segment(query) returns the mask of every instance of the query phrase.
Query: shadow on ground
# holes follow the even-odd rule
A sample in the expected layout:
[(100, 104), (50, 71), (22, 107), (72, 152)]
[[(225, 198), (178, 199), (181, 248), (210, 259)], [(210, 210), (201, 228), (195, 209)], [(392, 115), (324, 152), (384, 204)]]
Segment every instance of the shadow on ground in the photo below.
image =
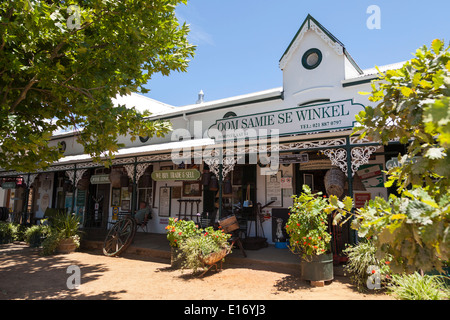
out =
[[(69, 289), (67, 285), (68, 280), (73, 273), (67, 273), (67, 268), (71, 265), (77, 265), (82, 271), (82, 281), (85, 283), (95, 280), (102, 276), (102, 273), (108, 270), (106, 266), (101, 264), (91, 265), (84, 265), (68, 255), (41, 256), (37, 249), (33, 249), (23, 245), (17, 244), (9, 244), (5, 245), (0, 245), (0, 300), (23, 299), (31, 299), (33, 300), (44, 299), (114, 299), (117, 294), (122, 292), (112, 292), (106, 291), (100, 294), (93, 296), (91, 295), (87, 296), (78, 290)], [(74, 283), (70, 278), (69, 283)]]

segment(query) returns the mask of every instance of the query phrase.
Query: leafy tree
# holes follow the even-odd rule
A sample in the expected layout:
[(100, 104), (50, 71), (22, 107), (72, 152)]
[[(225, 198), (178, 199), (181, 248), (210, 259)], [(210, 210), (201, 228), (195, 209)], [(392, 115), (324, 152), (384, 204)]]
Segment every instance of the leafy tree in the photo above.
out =
[(378, 197), (371, 201), (363, 208), (358, 209), (352, 224), (358, 231), (359, 237), (371, 237), (378, 250), (376, 257), (381, 260), (386, 254), (392, 255), (391, 267), (394, 272), (400, 273), (404, 271), (411, 272), (419, 269), (427, 271), (435, 268), (442, 271), (445, 262), (450, 259), (450, 239), (449, 235), (450, 225), (450, 193), (446, 193), (438, 201), (422, 188), (415, 188), (411, 190), (404, 190), (400, 198), (392, 194), (387, 202), (384, 198)]
[[(373, 140), (386, 144), (391, 140), (397, 140), (408, 145), (407, 154), (399, 158), (401, 166), (390, 169), (389, 174), (390, 186), (397, 180), (401, 189), (406, 189), (409, 185), (416, 186), (428, 185), (431, 194), (445, 192), (450, 186), (450, 159), (449, 155), (450, 137), (450, 57), (449, 48), (444, 49), (444, 42), (437, 39), (432, 42), (431, 49), (424, 46), (418, 49), (414, 58), (406, 63), (399, 70), (389, 70), (385, 73), (380, 73), (380, 80), (372, 82), (372, 91), (369, 100), (379, 104), (375, 107), (368, 106), (356, 118), (365, 127), (362, 131), (362, 137), (366, 136)], [(361, 128), (356, 128), (357, 133)]]
[(372, 83), (371, 101), (379, 103), (374, 107), (367, 106), (356, 118), (364, 126), (355, 130), (363, 136), (387, 144), (392, 138), (408, 145), (406, 156), (399, 157), (400, 166), (389, 170), (389, 180), (385, 186), (397, 184), (400, 197), (391, 195), (388, 201), (380, 198), (371, 201), (363, 208), (357, 210), (352, 226), (359, 230), (359, 236), (373, 236), (381, 257), (386, 253), (393, 255), (392, 268), (396, 271), (430, 270), (436, 268), (440, 270), (444, 263), (450, 259), (450, 190), (450, 159), (449, 155), (450, 137), (450, 53), (441, 40), (433, 40), (430, 49), (425, 46), (417, 50), (414, 58), (404, 64), (402, 68), (380, 73), (380, 81)]
[(117, 140), (120, 135), (130, 134), (133, 141), (138, 136), (160, 136), (170, 131), (171, 123), (162, 121), (150, 121), (148, 112), (140, 113), (136, 109), (123, 106), (114, 107), (111, 98), (139, 91), (144, 93), (149, 91), (143, 87), (156, 72), (167, 76), (172, 71), (186, 72), (188, 63), (194, 52), (194, 47), (188, 43), (186, 36), (189, 30), (186, 24), (180, 25), (175, 15), (175, 7), (181, 3), (186, 4), (187, 0), (82, 0), (74, 1), (28, 0), (4, 0), (0, 5), (0, 168), (22, 171), (30, 171), (47, 167), (62, 156), (58, 146), (49, 146), (48, 142), (56, 129), (71, 127), (79, 131), (78, 140), (84, 146), (84, 150), (98, 162), (101, 156), (110, 156), (122, 146)]

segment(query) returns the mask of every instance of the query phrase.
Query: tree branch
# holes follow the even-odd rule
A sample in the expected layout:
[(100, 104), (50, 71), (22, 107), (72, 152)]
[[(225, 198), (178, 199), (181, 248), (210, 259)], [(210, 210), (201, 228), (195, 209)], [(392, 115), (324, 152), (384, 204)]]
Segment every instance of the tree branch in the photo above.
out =
[(36, 75), (35, 75), (24, 88), (17, 100), (14, 102), (10, 109), (10, 113), (13, 113), (18, 104), (23, 101), (26, 97), (27, 93), (30, 89), (35, 83), (39, 82), (39, 80), (36, 80)]

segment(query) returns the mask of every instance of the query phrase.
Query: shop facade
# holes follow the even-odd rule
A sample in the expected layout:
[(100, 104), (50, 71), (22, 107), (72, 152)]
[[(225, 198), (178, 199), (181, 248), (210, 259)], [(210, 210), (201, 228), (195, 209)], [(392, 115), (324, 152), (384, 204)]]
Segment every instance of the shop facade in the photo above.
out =
[[(64, 208), (81, 216), (85, 228), (106, 229), (123, 214), (135, 212), (142, 207), (151, 207), (152, 217), (148, 224), (148, 232), (163, 233), (170, 217), (194, 220), (200, 223), (210, 222), (234, 214), (238, 214), (244, 232), (249, 236), (264, 236), (270, 244), (283, 240), (283, 228), (292, 199), (291, 195), (300, 193), (304, 184), (326, 195), (330, 171), (336, 176), (339, 196), (354, 196), (356, 206), (363, 206), (365, 201), (376, 196), (387, 197), (389, 190), (384, 188), (386, 163), (403, 151), (403, 147), (395, 143), (385, 146), (352, 135), (356, 114), (372, 102), (357, 92), (370, 91), (370, 82), (378, 77), (375, 70), (361, 70), (341, 42), (309, 14), (279, 61), (283, 76), (282, 87), (205, 103), (199, 97), (199, 103), (175, 108), (155, 101), (134, 99), (133, 103), (147, 104), (155, 119), (164, 119), (172, 122), (174, 131), (167, 136), (149, 139), (142, 137), (133, 142), (126, 136), (119, 141), (127, 146), (118, 152), (110, 168), (104, 168), (83, 153), (83, 147), (76, 142), (74, 132), (53, 136), (51, 143), (65, 145), (65, 157), (45, 171), (26, 173), (0, 171), (3, 187), (0, 191), (0, 206), (7, 207), (10, 212), (25, 212), (24, 219), (33, 222), (44, 216), (46, 208)], [(352, 235), (349, 230), (338, 230), (341, 242), (351, 242)], [(397, 64), (381, 67), (382, 70), (402, 66)]]

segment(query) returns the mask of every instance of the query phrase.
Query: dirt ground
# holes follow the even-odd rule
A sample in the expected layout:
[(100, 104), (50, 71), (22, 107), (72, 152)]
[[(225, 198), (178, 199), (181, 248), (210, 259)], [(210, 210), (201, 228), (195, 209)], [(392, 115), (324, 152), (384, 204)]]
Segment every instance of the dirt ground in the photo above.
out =
[[(0, 300), (21, 299), (117, 300), (140, 300), (144, 299), (155, 300), (267, 300), (308, 300), (312, 299), (371, 300), (392, 299), (384, 294), (359, 294), (345, 277), (337, 277), (323, 288), (312, 288), (308, 282), (300, 280), (298, 276), (273, 270), (269, 271), (250, 266), (224, 264), (224, 269), (220, 272), (209, 271), (203, 278), (193, 277), (189, 272), (171, 269), (168, 260), (126, 254), (118, 258), (108, 257), (89, 251), (43, 257), (38, 254), (37, 249), (32, 249), (23, 244), (0, 245)], [(69, 289), (66, 282), (73, 283), (72, 273), (67, 273), (67, 268), (72, 265), (79, 266), (81, 273), (80, 289)]]

